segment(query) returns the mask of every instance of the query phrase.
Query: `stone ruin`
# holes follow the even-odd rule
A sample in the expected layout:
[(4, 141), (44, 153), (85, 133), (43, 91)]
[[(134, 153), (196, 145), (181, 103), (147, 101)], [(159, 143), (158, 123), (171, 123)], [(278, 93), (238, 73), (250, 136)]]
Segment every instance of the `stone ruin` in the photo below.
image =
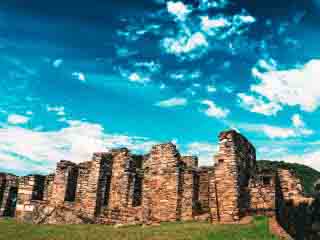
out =
[(162, 222), (187, 221), (192, 220), (196, 221), (205, 220), (212, 222), (231, 223), (239, 222), (243, 217), (254, 215), (279, 216), (280, 223), (285, 223), (284, 214), (289, 214), (290, 199), (310, 203), (314, 200), (302, 196), (302, 186), (295, 176), (285, 170), (273, 171), (266, 169), (258, 169), (256, 162), (256, 154), (254, 146), (243, 136), (234, 130), (219, 133), (219, 149), (213, 160), (213, 167), (198, 167), (198, 158), (193, 156), (181, 156), (174, 144), (170, 143), (154, 145), (147, 155), (135, 155), (125, 148), (114, 149), (107, 152), (93, 154), (92, 160), (76, 164), (72, 162), (63, 160), (58, 163), (55, 173), (46, 176), (38, 175), (31, 175), (20, 177), (8, 174), (0, 174), (0, 216), (15, 216), (18, 221), (37, 223), (56, 224), (94, 223), (109, 224), (158, 224)]

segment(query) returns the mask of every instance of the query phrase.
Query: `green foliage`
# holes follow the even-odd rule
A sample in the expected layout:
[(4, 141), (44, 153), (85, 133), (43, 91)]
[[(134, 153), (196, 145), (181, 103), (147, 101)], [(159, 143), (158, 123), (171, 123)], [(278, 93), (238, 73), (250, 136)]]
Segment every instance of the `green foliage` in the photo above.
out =
[(295, 163), (289, 163), (281, 161), (282, 162), (275, 161), (259, 160), (261, 161), (257, 161), (259, 167), (262, 168), (266, 168), (270, 169), (275, 170), (279, 168), (286, 169), (293, 171), (296, 175), (298, 177), (299, 177), (302, 182), (303, 188), (304, 186), (305, 193), (310, 194), (314, 193), (313, 192), (313, 186), (315, 182), (319, 179), (320, 179), (320, 172), (314, 169), (307, 166)]
[(111, 226), (101, 225), (36, 225), (16, 223), (14, 220), (0, 220), (0, 240), (88, 240), (174, 240), (276, 240), (277, 238), (271, 235), (268, 229), (267, 218), (261, 217), (257, 217), (251, 224), (245, 225), (214, 225), (204, 222), (165, 223), (159, 226), (149, 227), (133, 226), (129, 227), (115, 228)]

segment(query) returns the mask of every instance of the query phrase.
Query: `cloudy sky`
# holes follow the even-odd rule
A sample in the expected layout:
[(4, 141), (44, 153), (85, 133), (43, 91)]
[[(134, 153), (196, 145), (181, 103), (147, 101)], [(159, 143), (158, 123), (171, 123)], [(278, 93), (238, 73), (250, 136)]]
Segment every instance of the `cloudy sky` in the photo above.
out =
[(152, 144), (171, 141), (177, 144), (182, 154), (197, 154), (202, 165), (212, 165), (214, 154), (217, 148), (217, 136), (220, 131), (231, 128), (238, 130), (250, 139), (256, 147), (259, 159), (283, 160), (305, 164), (320, 170), (320, 135), (318, 130), (320, 113), (320, 0), (295, 1), (291, 0), (250, 1), (238, 0), (199, 0), (189, 1), (143, 0), (111, 1), (83, 0), (55, 1), (31, 0), (27, 1), (11, 0), (1, 0), (0, 8), (0, 170), (21, 174), (52, 171), (58, 159), (66, 159), (78, 162), (88, 160), (93, 152), (126, 145), (135, 152), (147, 152)]

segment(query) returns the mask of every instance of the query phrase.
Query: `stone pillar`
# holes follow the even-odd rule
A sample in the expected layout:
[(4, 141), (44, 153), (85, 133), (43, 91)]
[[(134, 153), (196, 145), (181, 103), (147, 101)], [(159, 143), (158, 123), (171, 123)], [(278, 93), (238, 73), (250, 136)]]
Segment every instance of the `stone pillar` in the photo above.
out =
[(53, 183), (55, 175), (54, 174), (50, 174), (46, 176), (45, 177), (44, 192), (43, 196), (43, 200), (45, 201), (49, 201), (51, 198), (52, 197)]
[[(67, 201), (70, 196), (67, 195), (73, 195), (73, 189), (74, 191), (72, 184), (76, 184), (77, 183), (72, 180), (77, 177), (72, 175), (76, 175), (77, 168), (76, 164), (69, 161), (61, 160), (57, 165), (57, 166), (54, 178), (52, 190), (52, 197), (50, 200), (51, 203), (56, 205), (63, 204), (66, 199)], [(72, 181), (71, 183), (70, 185), (70, 181)]]
[(198, 186), (196, 186), (196, 177), (195, 175), (197, 174), (195, 169), (198, 167), (198, 159), (197, 157), (189, 156), (185, 156), (181, 157), (181, 159), (184, 164), (183, 170), (182, 173), (182, 189), (181, 210), (181, 220), (186, 221), (188, 221), (193, 220), (194, 214), (194, 204), (197, 199), (198, 195), (197, 193), (198, 189)]
[(144, 170), (145, 170), (143, 190), (144, 188), (143, 197), (143, 215), (145, 223), (155, 223), (169, 221), (175, 221), (179, 219), (179, 200), (181, 197), (179, 194), (181, 183), (181, 173), (180, 166), (181, 164), (180, 155), (177, 150), (175, 145), (170, 143), (166, 144), (161, 144), (153, 146), (149, 156), (145, 163)]
[(112, 155), (109, 153), (95, 153), (91, 162), (84, 166), (83, 167), (80, 177), (80, 181), (78, 187), (78, 197), (81, 204), (81, 208), (91, 217), (99, 215), (101, 211), (102, 206), (106, 205), (105, 200), (108, 194), (107, 183), (108, 178), (111, 174), (112, 160)]
[(27, 176), (21, 177), (19, 179), (18, 196), (17, 199), (16, 216), (18, 220), (29, 220), (31, 219), (35, 204), (33, 204), (33, 201), (39, 201), (43, 200), (44, 196), (45, 178), (44, 176), (38, 175), (31, 175)]
[(251, 175), (255, 170), (255, 149), (244, 137), (232, 129), (231, 131), (222, 132), (219, 137), (219, 150), (217, 155), (215, 156), (216, 162), (214, 174), (216, 190), (218, 214), (218, 220), (224, 222), (232, 222), (239, 221), (243, 211), (245, 211), (245, 202), (246, 196), (245, 190), (247, 186)]
[(132, 207), (136, 207), (141, 206), (142, 202), (143, 180), (143, 162), (146, 156), (142, 155), (132, 155), (133, 161), (134, 161), (133, 174), (133, 181), (131, 181), (129, 201), (129, 206)]
[(17, 191), (18, 183), (18, 177), (14, 175), (10, 174), (6, 174), (0, 173), (0, 216), (14, 216), (16, 204)]
[(201, 167), (198, 169), (199, 183), (199, 190), (198, 209), (198, 213), (201, 214), (209, 212), (209, 202), (210, 198), (209, 193), (210, 189), (209, 187), (212, 176), (212, 168), (210, 167)]
[(5, 198), (6, 184), (6, 174), (4, 173), (0, 173), (0, 216), (3, 216), (3, 210), (2, 210), (4, 203), (5, 199), (3, 198)]
[(134, 169), (134, 162), (129, 150), (125, 148), (119, 149), (112, 149), (111, 153), (113, 157), (112, 174), (110, 191), (111, 193), (109, 200), (108, 209), (118, 209), (125, 208), (132, 204), (132, 198), (130, 199), (131, 194), (130, 193), (130, 186), (132, 186)]
[(209, 193), (208, 191), (209, 198), (209, 202), (208, 206), (210, 215), (210, 218), (212, 222), (216, 222), (221, 220), (220, 217), (220, 210), (218, 200), (218, 186), (216, 180), (214, 176), (214, 172), (212, 172), (208, 175), (210, 175), (209, 180)]

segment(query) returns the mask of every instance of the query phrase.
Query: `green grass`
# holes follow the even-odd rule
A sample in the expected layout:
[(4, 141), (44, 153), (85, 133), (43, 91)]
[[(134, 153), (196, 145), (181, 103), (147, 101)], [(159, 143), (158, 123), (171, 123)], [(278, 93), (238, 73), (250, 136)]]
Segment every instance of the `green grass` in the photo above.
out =
[(153, 227), (130, 226), (130, 227), (115, 228), (111, 226), (101, 225), (37, 225), (16, 223), (14, 220), (0, 220), (0, 240), (49, 240), (101, 240), (105, 239), (120, 240), (187, 240), (191, 239), (196, 240), (256, 240), (276, 240), (277, 238), (271, 235), (268, 230), (267, 218), (262, 217), (257, 217), (250, 225), (212, 225), (208, 223), (191, 222), (185, 223), (171, 223), (161, 224), (161, 226)]

